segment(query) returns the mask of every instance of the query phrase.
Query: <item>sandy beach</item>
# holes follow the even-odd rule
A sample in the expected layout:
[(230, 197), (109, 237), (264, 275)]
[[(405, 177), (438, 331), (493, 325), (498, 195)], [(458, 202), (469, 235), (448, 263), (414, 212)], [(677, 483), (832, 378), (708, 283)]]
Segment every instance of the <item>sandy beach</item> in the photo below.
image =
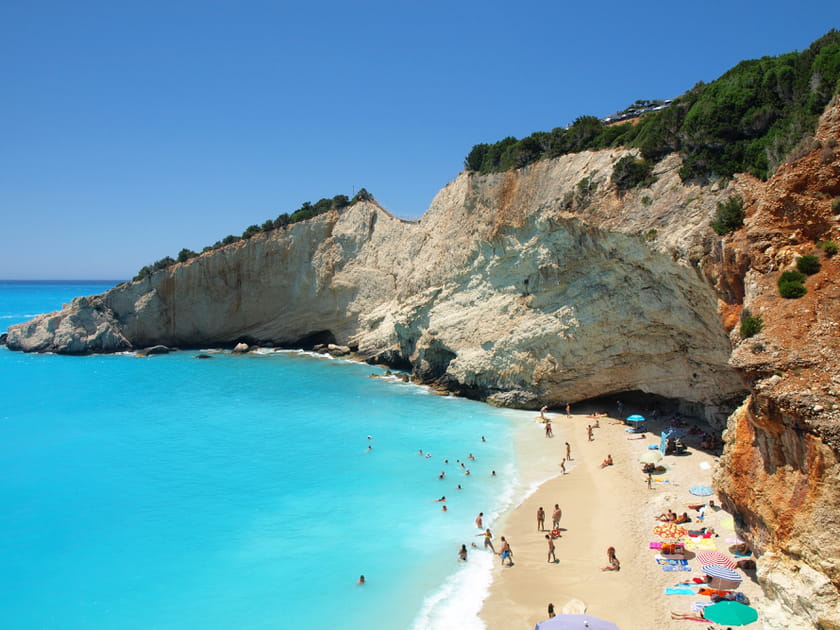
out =
[[(553, 602), (556, 612), (585, 612), (617, 623), (622, 630), (674, 629), (699, 627), (697, 622), (671, 619), (671, 611), (690, 613), (692, 602), (710, 599), (696, 595), (665, 595), (665, 588), (702, 575), (697, 559), (689, 559), (690, 572), (665, 572), (655, 559), (656, 552), (649, 543), (662, 540), (653, 533), (657, 515), (670, 508), (679, 514), (687, 511), (692, 518), (686, 529), (712, 526), (719, 535), (709, 539), (718, 551), (727, 552), (736, 535), (724, 510), (708, 510), (703, 524), (696, 521), (697, 512), (687, 507), (711, 498), (719, 505), (716, 496), (699, 498), (689, 494), (689, 488), (698, 484), (710, 485), (717, 457), (694, 447), (698, 440), (690, 436), (684, 439), (689, 449), (685, 455), (665, 457), (666, 473), (652, 476), (655, 481), (649, 489), (638, 460), (651, 444), (659, 444), (660, 423), (649, 423), (643, 440), (627, 432), (624, 424), (610, 417), (600, 418), (600, 427), (593, 430), (594, 441), (588, 441), (586, 426), (594, 423), (590, 409), (580, 409), (577, 414), (550, 413), (555, 437), (546, 439), (543, 424), (535, 416), (532, 430), (518, 431), (517, 452), (524, 479), (543, 479), (558, 473), (495, 524), (493, 531), (497, 546), (501, 535), (506, 537), (513, 551), (514, 567), (502, 567), (496, 561), (491, 591), (479, 615), (489, 630), (526, 629), (548, 618), (547, 603)], [(558, 563), (548, 563), (546, 533), (537, 531), (536, 513), (539, 506), (546, 510), (546, 530), (551, 529), (551, 514), (556, 503), (562, 508), (561, 535), (555, 542)], [(745, 577), (740, 589), (754, 603), (762, 594), (752, 574), (739, 571)], [(608, 546), (614, 546), (622, 568), (619, 572), (605, 571)], [(560, 475), (560, 462), (565, 454), (565, 441), (570, 443), (572, 459), (565, 475)], [(604, 468), (599, 465), (610, 453), (615, 464)], [(754, 630), (761, 629), (760, 620), (748, 627)]]

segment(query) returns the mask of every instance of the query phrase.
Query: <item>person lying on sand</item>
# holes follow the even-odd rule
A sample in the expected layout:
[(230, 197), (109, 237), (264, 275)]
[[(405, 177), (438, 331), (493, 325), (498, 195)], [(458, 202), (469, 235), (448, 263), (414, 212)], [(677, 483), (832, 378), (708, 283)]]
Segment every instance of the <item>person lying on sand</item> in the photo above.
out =
[(679, 524), (691, 522), (691, 518), (688, 516), (686, 512), (685, 511), (682, 515), (678, 516), (674, 522)]
[(696, 613), (680, 613), (671, 611), (671, 618), (675, 620), (686, 620), (697, 621), (702, 622), (707, 621), (703, 615), (702, 609)]
[(657, 516), (656, 515), (656, 519), (663, 522), (675, 522), (677, 518), (677, 514), (669, 509), (668, 511)]

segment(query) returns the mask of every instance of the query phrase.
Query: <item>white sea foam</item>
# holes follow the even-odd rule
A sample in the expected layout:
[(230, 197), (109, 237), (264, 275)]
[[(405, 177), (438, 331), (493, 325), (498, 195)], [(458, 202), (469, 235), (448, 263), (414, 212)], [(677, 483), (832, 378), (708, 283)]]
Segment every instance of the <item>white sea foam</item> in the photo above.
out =
[(422, 608), (412, 624), (413, 630), (448, 630), (452, 628), (467, 630), (482, 630), (486, 627), (478, 616), (484, 601), (487, 597), (492, 580), (492, 568), (494, 557), (490, 552), (482, 550), (478, 551), (470, 550), (468, 562), (460, 566), (458, 570), (448, 577), (442, 586), (424, 600)]

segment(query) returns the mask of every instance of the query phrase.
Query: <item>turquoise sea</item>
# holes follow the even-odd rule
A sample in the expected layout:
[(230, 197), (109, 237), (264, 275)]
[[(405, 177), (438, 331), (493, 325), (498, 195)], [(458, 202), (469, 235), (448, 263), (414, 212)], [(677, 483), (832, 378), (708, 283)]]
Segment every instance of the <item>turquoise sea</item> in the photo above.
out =
[[(208, 360), (196, 360), (196, 350), (138, 359), (131, 354), (78, 357), (16, 353), (0, 348), (0, 380), (3, 384), (0, 431), (0, 628), (306, 628), (325, 624), (331, 628), (481, 628), (476, 615), (490, 581), (491, 556), (471, 549), (468, 563), (455, 562), (460, 544), (477, 541), (474, 518), (481, 510), (492, 528), (496, 516), (509, 505), (518, 479), (511, 439), (520, 415), (458, 398), (430, 395), (426, 389), (391, 378), (368, 378), (384, 370), (367, 365), (285, 351), (239, 356), (220, 351)], [(75, 296), (101, 293), (115, 282), (0, 282), (0, 331), (35, 314), (55, 310)], [(447, 512), (434, 500), (446, 495)], [(364, 587), (355, 584), (361, 573), (368, 579)]]

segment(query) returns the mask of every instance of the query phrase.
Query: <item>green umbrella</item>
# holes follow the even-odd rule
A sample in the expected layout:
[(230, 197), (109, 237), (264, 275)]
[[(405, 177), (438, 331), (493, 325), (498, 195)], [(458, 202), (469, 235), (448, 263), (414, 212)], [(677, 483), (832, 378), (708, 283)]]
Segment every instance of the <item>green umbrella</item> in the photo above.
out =
[(758, 617), (757, 611), (753, 608), (744, 604), (734, 601), (725, 600), (703, 608), (703, 617), (708, 620), (721, 625), (746, 625), (755, 622)]

